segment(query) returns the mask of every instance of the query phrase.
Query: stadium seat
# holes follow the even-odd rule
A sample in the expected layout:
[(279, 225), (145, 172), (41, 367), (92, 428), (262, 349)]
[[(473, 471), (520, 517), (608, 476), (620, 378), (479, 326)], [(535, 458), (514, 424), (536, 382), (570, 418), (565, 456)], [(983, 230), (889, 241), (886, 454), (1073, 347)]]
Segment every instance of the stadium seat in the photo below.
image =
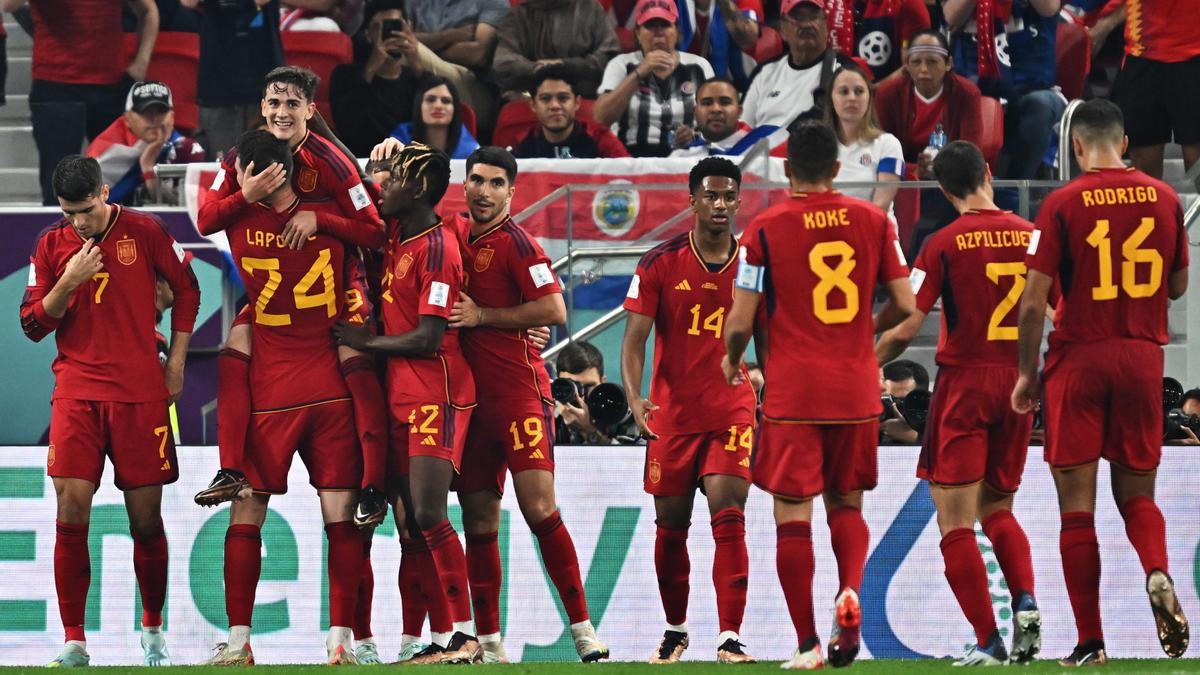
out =
[(1091, 37), (1086, 28), (1076, 23), (1059, 21), (1057, 26), (1056, 35), (1056, 51), (1055, 58), (1056, 64), (1057, 82), (1065, 96), (1069, 99), (1082, 98), (1085, 83), (1091, 64)]
[(921, 191), (917, 189), (906, 189), (902, 187), (897, 193), (893, 203), (893, 209), (897, 224), (898, 236), (903, 251), (909, 251), (916, 228), (916, 224), (920, 216), (920, 197)]
[(459, 109), (461, 122), (473, 136), (477, 137), (477, 117), (475, 112), (471, 106), (465, 103), (459, 103)]
[(755, 45), (753, 56), (756, 62), (761, 63), (775, 58), (782, 54), (784, 47), (780, 34), (774, 29), (767, 26), (761, 26), (760, 31), (760, 35)]
[(982, 134), (980, 149), (988, 163), (993, 167), (1004, 141), (1004, 110), (998, 99), (987, 96), (981, 97), (980, 110)]
[(614, 29), (618, 39), (621, 53), (629, 53), (637, 50), (638, 48), (634, 34), (632, 30), (623, 26), (618, 26)]
[(352, 62), (353, 58), (353, 50), (351, 38), (345, 34), (321, 31), (283, 31), (281, 34), (286, 64), (308, 68), (318, 75), (320, 79), (314, 102), (332, 128), (332, 116), (329, 101), (329, 80), (333, 70), (339, 65)]
[(506, 103), (500, 110), (492, 140), (493, 144), (502, 147), (509, 147), (514, 145), (532, 128), (537, 124), (537, 119), (528, 102), (524, 100), (517, 100)]
[[(147, 78), (164, 82), (171, 89), (175, 108), (175, 124), (183, 132), (190, 133), (200, 126), (197, 99), (197, 87), (199, 56), (199, 38), (197, 33), (183, 32), (163, 32), (158, 35), (147, 72)], [(137, 35), (133, 33), (124, 33), (123, 46), (127, 60), (131, 60), (137, 51)]]

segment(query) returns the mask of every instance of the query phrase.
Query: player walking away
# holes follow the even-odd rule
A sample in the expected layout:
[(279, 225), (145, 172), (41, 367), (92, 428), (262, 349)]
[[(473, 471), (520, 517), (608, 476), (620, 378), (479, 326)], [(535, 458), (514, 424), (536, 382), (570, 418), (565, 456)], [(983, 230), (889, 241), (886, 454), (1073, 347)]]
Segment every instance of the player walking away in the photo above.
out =
[[(816, 122), (803, 122), (789, 135), (787, 167), (793, 197), (755, 217), (741, 239), (744, 251), (725, 334), (727, 353), (721, 364), (728, 382), (739, 385), (745, 377), (741, 363), (761, 301), (765, 302), (770, 349), (764, 364), (770, 383), (766, 390), (753, 470), (753, 483), (774, 496), (778, 573), (800, 646), (784, 669), (817, 669), (825, 665), (814, 623), (812, 597), (814, 558), (811, 536), (812, 499), (823, 496), (839, 578), (835, 620), (829, 646), (829, 660), (834, 667), (848, 665), (858, 653), (861, 613), (858, 598), (869, 542), (868, 528), (861, 514), (863, 492), (876, 486), (880, 372), (873, 351), (873, 334), (894, 327), (912, 312), (914, 301), (903, 256), (887, 215), (872, 204), (839, 194), (830, 187), (839, 167), (837, 139), (830, 127)], [(890, 299), (872, 319), (871, 302), (877, 283), (884, 284)], [(830, 345), (837, 345), (837, 355), (830, 355)]]
[(1033, 229), (1032, 224), (994, 205), (990, 173), (978, 147), (961, 140), (947, 145), (935, 159), (935, 171), (944, 194), (962, 216), (928, 239), (909, 276), (916, 296), (916, 310), (902, 323), (884, 334), (875, 348), (880, 364), (895, 360), (915, 337), (938, 298), (942, 299), (942, 327), (936, 359), (939, 369), (917, 476), (928, 481), (937, 511), (946, 577), (977, 637), (958, 665), (1000, 665), (1010, 659), (995, 623), (986, 569), (975, 538), (976, 518), (991, 541), (1013, 599), (1013, 639), (1011, 662), (1030, 662), (1040, 649), (1040, 617), (1034, 597), (1034, 581), (1028, 540), (1011, 509), (1025, 463), (1033, 416), (1013, 412), (1009, 398), (1016, 379), (1016, 305), (1025, 284), (1025, 254)]
[(1043, 371), (1046, 458), (1056, 483), (1062, 520), (1060, 546), (1065, 580), (1078, 630), (1078, 644), (1062, 665), (1100, 664), (1106, 661), (1099, 602), (1100, 560), (1094, 521), (1098, 461), (1103, 458), (1110, 462), (1113, 494), (1147, 578), (1146, 586), (1162, 647), (1167, 656), (1182, 657), (1188, 645), (1189, 630), (1168, 569), (1165, 521), (1153, 498), (1156, 471), (1161, 457), (1161, 409), (1162, 345), (1168, 341), (1167, 300), (1183, 297), (1188, 283), (1188, 250), (1180, 202), (1170, 186), (1122, 164), (1127, 144), (1120, 108), (1099, 98), (1077, 107), (1071, 129), (1073, 151), (1084, 173), (1049, 196), (1041, 208), (1026, 260), (1028, 276), (1019, 311), (1019, 376), (1012, 393), (1012, 407), (1023, 414), (1034, 409), (1038, 400), (1038, 356), (1046, 298), (1055, 279), (1063, 287)]
[[(106, 454), (112, 463), (117, 488), (123, 491), (133, 540), (134, 568), (143, 606), (141, 641), (145, 665), (169, 665), (162, 615), (167, 589), (168, 547), (161, 517), (162, 486), (178, 479), (178, 468), (167, 408), (182, 392), (187, 348), (199, 306), (199, 287), (182, 250), (156, 216), (108, 204), (109, 187), (103, 184), (100, 166), (94, 159), (73, 154), (59, 161), (51, 180), (64, 217), (40, 234), (31, 259), (29, 283), (20, 308), (22, 330), (36, 343), (55, 330), (58, 353), (52, 366), (56, 381), (52, 403), (47, 467), (57, 494), (54, 578), (67, 643), (50, 666), (85, 666), (89, 664), (84, 625), (90, 577), (88, 534), (92, 499), (102, 476)], [(165, 279), (174, 295), (171, 342), (165, 367), (159, 364), (155, 343), (156, 277)]]
[[(716, 363), (724, 353), (722, 331), (731, 302), (740, 246), (732, 233), (738, 208), (741, 171), (728, 159), (713, 157), (698, 161), (689, 174), (690, 203), (696, 216), (694, 228), (651, 249), (640, 260), (623, 306), (629, 311), (622, 349), (622, 377), (634, 419), (648, 440), (644, 490), (654, 496), (656, 518), (655, 565), (667, 626), (661, 643), (650, 658), (650, 663), (676, 663), (689, 645), (687, 617), (690, 569), (687, 540), (696, 487), (703, 486), (708, 503), (715, 548), (712, 576), (716, 592), (719, 623), (717, 660), (722, 663), (754, 663), (738, 638), (747, 595), (749, 564), (745, 540), (745, 503), (748, 494), (756, 399), (746, 371), (740, 384), (728, 387), (715, 369), (695, 368), (695, 363)], [(641, 396), (646, 342), (652, 327), (655, 331), (654, 366), (649, 400)]]
[[(384, 335), (372, 336), (366, 328), (343, 323), (338, 326), (338, 342), (359, 350), (387, 354), (391, 449), (388, 460), (388, 488), (406, 557), (413, 552), (406, 515), (411, 513), (417, 529), (432, 561), (421, 581), (421, 590), (449, 605), (453, 634), (447, 645), (434, 645), (410, 661), (414, 663), (471, 663), (483, 657), (472, 619), (466, 558), (457, 534), (448, 520), (447, 500), (453, 478), (461, 470), (465, 440), (475, 401), (475, 385), (468, 365), (460, 350), (458, 330), (447, 327), (455, 299), (463, 288), (463, 267), (456, 234), (444, 226), (434, 209), (447, 189), (450, 173), (449, 158), (439, 150), (414, 142), (393, 156), (390, 183), (384, 188), (382, 209), (389, 219), (389, 238), (383, 283), (382, 310)], [(440, 633), (436, 616), (432, 628)]]
[[(303, 68), (287, 66), (273, 70), (266, 76), (262, 106), (267, 130), (292, 148), (294, 171), (285, 174), (282, 166), (260, 167), (249, 166), (244, 180), (235, 148), (227, 152), (212, 188), (216, 195), (200, 209), (196, 224), (203, 235), (213, 234), (244, 217), (285, 182), (305, 201), (333, 201), (339, 209), (298, 212), (283, 230), (282, 245), (298, 250), (317, 232), (335, 236), (346, 245), (376, 248), (383, 244), (384, 234), (378, 214), (360, 178), (358, 169), (333, 143), (308, 129), (315, 110), (313, 99), (319, 78)], [(195, 495), (198, 504), (211, 506), (248, 494), (249, 487), (241, 465), (244, 459), (251, 398), (249, 383), (252, 315), (248, 309), (237, 317), (218, 359), (218, 438), (222, 467), (208, 488)], [(340, 368), (354, 404), (354, 417), (364, 459), (362, 510), (355, 518), (360, 526), (375, 526), (386, 516), (386, 501), (382, 492), (386, 443), (386, 415), (383, 394), (371, 359), (339, 348)], [(358, 281), (348, 291), (345, 305), (351, 321), (366, 322), (371, 314), (364, 284)], [(349, 258), (352, 269), (362, 264), (353, 253)], [(356, 269), (347, 276), (362, 277)]]
[[(228, 224), (231, 247), (253, 307), (253, 358), (248, 375), (255, 395), (246, 453), (242, 466), (254, 494), (232, 504), (224, 551), (225, 598), (231, 634), (207, 663), (211, 665), (253, 665), (254, 659), (249, 640), (255, 593), (261, 569), (261, 532), (270, 495), (286, 493), (292, 455), (298, 451), (320, 499), (328, 545), (329, 616), (331, 626), (326, 643), (329, 664), (357, 663), (350, 640), (363, 558), (363, 537), (351, 520), (361, 479), (362, 459), (354, 429), (350, 395), (340, 373), (331, 329), (343, 311), (344, 251), (341, 241), (325, 234), (316, 234), (299, 250), (282, 245), (287, 227), (301, 208), (337, 208), (333, 205), (302, 204), (289, 182), (283, 182), (267, 198)], [(290, 176), (294, 160), (286, 142), (263, 130), (244, 133), (238, 145), (239, 168), (249, 180), (276, 164)]]
[(553, 412), (549, 381), (540, 352), (528, 339), (528, 328), (562, 324), (566, 317), (561, 288), (540, 245), (508, 216), (518, 166), (510, 152), (490, 145), (476, 150), (466, 161), (465, 193), (469, 213), (458, 215), (457, 224), (468, 281), (450, 315), (450, 327), (467, 328), (462, 335), (464, 353), (474, 373), (488, 375), (477, 379), (479, 405), (471, 419), (462, 473), (456, 481), (466, 532), (468, 565), (476, 618), (487, 661), (506, 661), (499, 624), (501, 570), (497, 537), (506, 469), (511, 470), (520, 510), (538, 541), (543, 563), (566, 611), (578, 656), (586, 662), (608, 658), (608, 648), (598, 640), (589, 616), (575, 546), (559, 514), (554, 489)]

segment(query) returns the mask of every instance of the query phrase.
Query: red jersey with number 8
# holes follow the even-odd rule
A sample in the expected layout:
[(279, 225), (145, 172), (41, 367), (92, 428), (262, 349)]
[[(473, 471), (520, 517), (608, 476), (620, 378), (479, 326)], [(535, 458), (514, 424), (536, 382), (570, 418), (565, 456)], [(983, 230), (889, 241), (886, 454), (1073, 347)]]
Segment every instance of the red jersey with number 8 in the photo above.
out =
[(1133, 169), (1105, 169), (1086, 172), (1047, 197), (1041, 208), (1026, 257), (1026, 266), (1060, 280), (1062, 293), (1049, 343), (1052, 349), (1067, 343), (1084, 343), (1116, 338), (1136, 338), (1166, 345), (1169, 338), (1167, 320), (1167, 276), (1188, 266), (1188, 253), (1182, 206), (1174, 191), (1166, 184)]
[(831, 191), (811, 194), (798, 194), (755, 217), (740, 239), (745, 252), (736, 287), (762, 292), (766, 308), (769, 343), (766, 366), (767, 379), (763, 408), (766, 418), (775, 421), (842, 423), (869, 420), (881, 412), (878, 365), (874, 355), (872, 305), (876, 285), (909, 275), (896, 235), (885, 213), (872, 204)]

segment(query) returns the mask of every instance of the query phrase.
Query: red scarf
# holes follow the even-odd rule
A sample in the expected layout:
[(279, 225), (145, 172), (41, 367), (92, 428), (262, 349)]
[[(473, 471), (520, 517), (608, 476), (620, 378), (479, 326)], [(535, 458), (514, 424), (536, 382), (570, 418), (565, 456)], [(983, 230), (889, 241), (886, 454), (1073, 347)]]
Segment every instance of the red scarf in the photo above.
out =
[(977, 0), (976, 5), (977, 43), (978, 75), (979, 79), (999, 79), (1001, 75), (995, 41), (995, 13), (994, 0)]
[(854, 17), (853, 4), (854, 0), (826, 0), (826, 11), (828, 16), (830, 44), (839, 52), (848, 56), (853, 56), (855, 52)]

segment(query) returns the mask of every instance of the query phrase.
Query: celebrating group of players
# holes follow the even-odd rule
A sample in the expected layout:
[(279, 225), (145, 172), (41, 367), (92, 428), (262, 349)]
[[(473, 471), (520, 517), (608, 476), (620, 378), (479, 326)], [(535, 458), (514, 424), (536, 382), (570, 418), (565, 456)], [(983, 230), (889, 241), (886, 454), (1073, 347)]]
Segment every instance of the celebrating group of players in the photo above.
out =
[[(833, 191), (838, 140), (820, 123), (797, 124), (787, 144), (791, 197), (755, 218), (739, 239), (734, 233), (742, 175), (728, 159), (703, 158), (688, 176), (695, 226), (642, 257), (624, 303), (629, 313), (620, 363), (631, 409), (648, 442), (644, 484), (656, 507), (655, 565), (667, 626), (650, 662), (677, 662), (689, 644), (687, 539), (695, 489), (702, 486), (711, 514), (721, 663), (753, 662), (739, 638), (749, 580), (744, 508), (751, 481), (774, 496), (779, 577), (799, 646), (784, 668), (847, 666), (859, 652), (859, 597), (869, 538), (861, 502), (877, 481), (878, 365), (899, 355), (940, 298), (943, 322), (929, 432), (917, 474), (932, 484), (948, 580), (978, 639), (959, 663), (981, 665), (1031, 661), (1040, 649), (1040, 627), (1027, 538), (1011, 513), (1039, 394), (1038, 353), (1045, 316), (1056, 321), (1044, 370), (1046, 453), (1061, 498), (1063, 566), (1080, 639), (1064, 665), (1100, 664), (1106, 659), (1099, 615), (1099, 555), (1093, 520), (1098, 459), (1112, 463), (1113, 491), (1142, 564), (1160, 641), (1171, 657), (1185, 652), (1189, 631), (1168, 573), (1163, 516), (1153, 502), (1167, 302), (1187, 289), (1187, 253), (1179, 201), (1168, 186), (1122, 166), (1123, 122), (1116, 107), (1098, 100), (1077, 109), (1072, 130), (1076, 158), (1087, 173), (1047, 198), (1035, 227), (993, 205), (990, 173), (976, 147), (956, 141), (943, 149), (933, 165), (944, 192), (963, 217), (929, 239), (910, 275), (891, 224), (879, 208)], [(540, 353), (546, 327), (566, 320), (561, 288), (539, 243), (508, 217), (518, 166), (500, 147), (479, 148), (466, 162), (466, 213), (442, 221), (436, 207), (449, 186), (449, 159), (436, 148), (385, 142), (375, 149), (369, 182), (333, 136), (310, 131), (316, 76), (286, 66), (267, 75), (262, 104), (265, 129), (248, 132), (227, 155), (197, 220), (201, 233), (225, 232), (250, 299), (219, 356), (218, 420), (221, 470), (195, 501), (204, 505), (232, 502), (223, 560), (229, 633), (208, 664), (253, 665), (250, 636), (268, 497), (285, 492), (292, 456), (298, 451), (319, 496), (329, 546), (329, 664), (380, 663), (371, 631), (371, 531), (391, 505), (401, 539), (402, 659), (415, 664), (506, 661), (499, 625), (500, 565), (497, 534), (507, 472), (567, 615), (581, 661), (609, 657), (589, 618), (575, 547), (556, 507), (550, 386)], [(169, 663), (162, 627), (168, 549), (160, 515), (162, 487), (179, 477), (166, 406), (182, 392), (184, 362), (200, 294), (185, 253), (154, 216), (109, 205), (96, 162), (74, 155), (58, 165), (53, 183), (65, 216), (38, 237), (21, 315), (24, 331), (34, 341), (58, 331), (48, 466), (58, 497), (54, 574), (67, 642), (51, 666), (88, 665), (83, 621), (89, 580), (88, 525), (91, 501), (108, 455), (129, 512), (147, 666)], [(840, 580), (827, 658), (813, 623), (812, 499), (823, 496)], [(997, 630), (974, 530), (979, 518), (1015, 597), (1011, 656)], [(165, 368), (155, 359), (153, 289), (160, 278), (175, 292), (171, 345)], [(760, 413), (741, 358), (752, 335), (769, 379)], [(646, 343), (653, 327), (656, 351), (649, 397), (641, 389)], [(466, 549), (446, 516), (451, 489), (462, 505)], [(889, 298), (872, 317), (876, 286)], [(434, 641), (419, 644), (426, 616)]]

